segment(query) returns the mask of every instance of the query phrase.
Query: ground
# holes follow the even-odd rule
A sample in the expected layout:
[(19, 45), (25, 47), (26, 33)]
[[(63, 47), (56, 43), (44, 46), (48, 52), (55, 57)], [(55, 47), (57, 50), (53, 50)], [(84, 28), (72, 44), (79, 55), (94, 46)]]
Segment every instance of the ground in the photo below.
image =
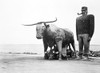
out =
[(0, 73), (100, 73), (100, 57), (93, 57), (91, 61), (75, 60), (77, 59), (71, 60), (61, 60), (63, 61), (55, 60), (44, 60), (43, 57), (43, 53), (42, 55), (40, 54), (12, 54), (4, 53), (0, 53)]

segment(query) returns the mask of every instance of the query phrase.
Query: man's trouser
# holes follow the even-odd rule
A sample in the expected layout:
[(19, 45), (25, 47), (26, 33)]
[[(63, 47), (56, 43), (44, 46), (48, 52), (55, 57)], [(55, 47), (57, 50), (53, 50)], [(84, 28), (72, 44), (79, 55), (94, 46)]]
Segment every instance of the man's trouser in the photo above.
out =
[[(84, 56), (88, 56), (89, 52), (89, 40), (88, 42), (89, 38), (89, 35), (87, 34), (79, 34), (78, 36), (79, 48), (79, 56), (84, 55)], [(83, 48), (84, 48), (84, 49), (83, 50)]]

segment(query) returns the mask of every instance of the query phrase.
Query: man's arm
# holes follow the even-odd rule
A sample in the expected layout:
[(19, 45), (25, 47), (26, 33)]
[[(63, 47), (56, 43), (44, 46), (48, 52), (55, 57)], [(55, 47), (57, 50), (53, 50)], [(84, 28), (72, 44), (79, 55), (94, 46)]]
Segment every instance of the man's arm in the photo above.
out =
[(94, 23), (95, 25), (94, 20), (94, 15), (89, 15), (90, 25), (90, 34), (89, 35), (91, 39), (94, 33), (94, 26), (95, 28)]
[(78, 25), (78, 20), (76, 18), (76, 37), (78, 41), (78, 31), (77, 26), (78, 28), (77, 23)]

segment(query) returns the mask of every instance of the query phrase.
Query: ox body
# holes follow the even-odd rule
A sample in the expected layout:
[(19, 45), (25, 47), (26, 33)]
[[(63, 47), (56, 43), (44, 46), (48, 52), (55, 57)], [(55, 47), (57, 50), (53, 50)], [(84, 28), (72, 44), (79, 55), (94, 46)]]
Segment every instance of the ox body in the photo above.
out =
[[(73, 33), (67, 29), (63, 29), (56, 26), (52, 24), (47, 25), (46, 23), (51, 23), (49, 22), (40, 22), (38, 23), (34, 24), (36, 25), (37, 24), (36, 29), (36, 38), (39, 39), (43, 39), (44, 51), (44, 58), (46, 58), (47, 49), (49, 46), (52, 51), (52, 47), (56, 45), (58, 49), (59, 55), (59, 60), (63, 59), (61, 58), (62, 56), (61, 57), (63, 48), (64, 47), (67, 45), (67, 46), (71, 44), (74, 50), (75, 53), (75, 49), (74, 38)], [(51, 22), (55, 22), (56, 20), (55, 21), (51, 21)], [(34, 25), (33, 23), (32, 25)], [(30, 24), (29, 26), (31, 26)]]

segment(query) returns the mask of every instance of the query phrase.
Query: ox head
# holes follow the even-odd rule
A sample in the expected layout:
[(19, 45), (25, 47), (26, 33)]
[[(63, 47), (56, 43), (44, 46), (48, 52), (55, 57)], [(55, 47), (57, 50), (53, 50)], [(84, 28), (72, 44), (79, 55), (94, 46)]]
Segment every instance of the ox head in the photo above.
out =
[[(36, 38), (38, 39), (42, 39), (43, 37), (44, 30), (49, 26), (45, 24), (50, 23), (52, 23), (57, 21), (57, 17), (56, 20), (52, 21), (50, 21), (44, 22), (44, 21), (33, 24), (29, 25), (23, 25), (26, 26), (31, 26), (36, 25)], [(43, 24), (43, 25), (42, 26), (42, 24)]]

